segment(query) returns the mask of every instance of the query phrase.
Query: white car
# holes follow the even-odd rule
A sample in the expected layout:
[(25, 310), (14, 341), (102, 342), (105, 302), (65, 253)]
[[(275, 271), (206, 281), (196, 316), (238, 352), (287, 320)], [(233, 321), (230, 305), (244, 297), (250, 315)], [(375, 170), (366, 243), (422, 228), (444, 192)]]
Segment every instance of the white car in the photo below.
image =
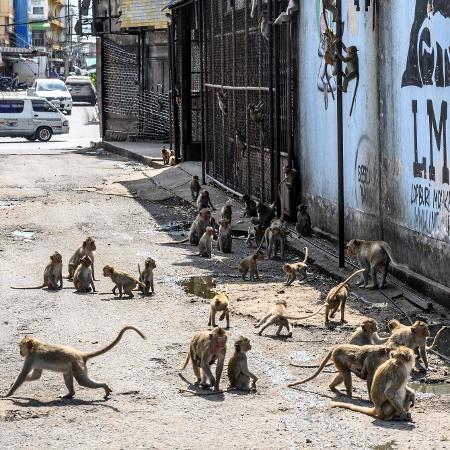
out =
[(31, 88), (27, 92), (29, 96), (36, 96), (44, 98), (49, 101), (55, 106), (66, 113), (68, 115), (70, 115), (72, 111), (72, 97), (67, 87), (63, 81), (56, 79), (36, 79)]

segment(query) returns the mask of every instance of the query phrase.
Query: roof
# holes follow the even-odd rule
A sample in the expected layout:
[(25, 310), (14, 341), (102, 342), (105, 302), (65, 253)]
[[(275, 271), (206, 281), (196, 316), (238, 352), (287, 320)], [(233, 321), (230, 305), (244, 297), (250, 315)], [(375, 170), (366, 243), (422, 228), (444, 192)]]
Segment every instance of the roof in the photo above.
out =
[(179, 6), (184, 3), (190, 2), (192, 0), (170, 0), (163, 8), (162, 10), (175, 8), (175, 7)]

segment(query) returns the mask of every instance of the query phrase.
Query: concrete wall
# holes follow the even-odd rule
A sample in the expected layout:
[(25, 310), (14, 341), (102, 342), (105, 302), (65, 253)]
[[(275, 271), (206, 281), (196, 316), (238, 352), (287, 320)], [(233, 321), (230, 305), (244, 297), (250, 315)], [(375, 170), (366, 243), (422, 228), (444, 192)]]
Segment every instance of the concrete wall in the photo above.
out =
[[(373, 30), (373, 5), (365, 12), (365, 2), (360, 2), (361, 10), (357, 11), (353, 0), (342, 0), (345, 26), (343, 40), (346, 45), (355, 45), (359, 48), (360, 80), (353, 116), (348, 117), (355, 85), (353, 80), (344, 99), (344, 150), (346, 238), (383, 238), (391, 244), (399, 260), (418, 272), (450, 287), (450, 265), (442, 264), (443, 256), (449, 256), (450, 230), (450, 190), (446, 160), (449, 139), (450, 65), (450, 1), (434, 0), (434, 14), (429, 20), (426, 14), (427, 0), (393, 0), (379, 3), (378, 26)], [(299, 55), (300, 155), (303, 199), (310, 204), (314, 224), (333, 233), (337, 233), (337, 173), (336, 104), (328, 93), (328, 111), (324, 105), (324, 94), (319, 90), (322, 59), (318, 55), (321, 25), (319, 0), (302, 2), (298, 17), (300, 29)], [(434, 171), (430, 169), (431, 154), (430, 145), (432, 149)], [(415, 135), (417, 135), (417, 159), (415, 152)]]

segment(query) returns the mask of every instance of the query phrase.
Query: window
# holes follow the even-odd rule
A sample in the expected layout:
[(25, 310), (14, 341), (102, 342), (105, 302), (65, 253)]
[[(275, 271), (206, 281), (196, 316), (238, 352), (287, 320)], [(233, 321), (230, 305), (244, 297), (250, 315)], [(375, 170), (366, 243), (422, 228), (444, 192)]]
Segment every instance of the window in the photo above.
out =
[(43, 15), (44, 13), (44, 7), (33, 7), (32, 14), (35, 15)]
[(53, 91), (57, 90), (62, 91), (67, 91), (67, 89), (65, 83), (59, 80), (48, 80), (40, 82), (37, 86), (37, 90), (40, 91)]
[(1, 100), (0, 103), (0, 113), (13, 113), (17, 114), (18, 113), (22, 113), (24, 109), (24, 101), (16, 100)]
[(48, 102), (44, 100), (32, 100), (32, 103), (33, 111), (37, 112), (41, 112), (56, 111), (56, 108)]

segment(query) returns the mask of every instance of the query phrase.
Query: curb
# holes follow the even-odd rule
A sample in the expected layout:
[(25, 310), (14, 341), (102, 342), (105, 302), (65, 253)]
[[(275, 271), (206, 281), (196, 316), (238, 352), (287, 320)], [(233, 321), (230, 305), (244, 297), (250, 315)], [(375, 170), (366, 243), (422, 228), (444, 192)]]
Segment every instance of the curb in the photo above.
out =
[(125, 149), (113, 144), (109, 142), (102, 141), (102, 145), (105, 150), (118, 155), (138, 162), (153, 168), (159, 169), (165, 167), (159, 160), (131, 151)]

